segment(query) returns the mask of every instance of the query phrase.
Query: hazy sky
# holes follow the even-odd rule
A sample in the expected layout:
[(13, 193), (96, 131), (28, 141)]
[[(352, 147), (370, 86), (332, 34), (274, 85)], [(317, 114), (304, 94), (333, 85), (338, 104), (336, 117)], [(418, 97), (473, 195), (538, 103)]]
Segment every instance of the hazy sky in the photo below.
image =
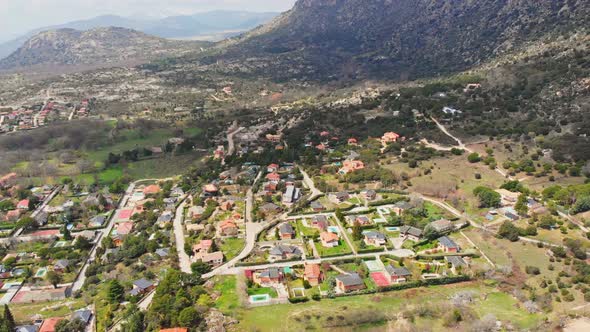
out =
[(90, 18), (98, 15), (111, 14), (138, 17), (146, 16), (153, 17), (188, 14), (205, 11), (220, 9), (232, 9), (254, 11), (284, 11), (290, 9), (296, 0), (0, 0), (0, 40), (11, 36), (15, 37), (35, 28), (64, 23), (75, 20)]

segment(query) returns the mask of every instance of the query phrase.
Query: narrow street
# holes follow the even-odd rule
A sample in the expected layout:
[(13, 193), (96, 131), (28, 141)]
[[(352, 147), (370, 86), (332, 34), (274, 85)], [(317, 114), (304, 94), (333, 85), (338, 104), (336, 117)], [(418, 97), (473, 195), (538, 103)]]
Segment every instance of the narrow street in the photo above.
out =
[(179, 258), (179, 265), (182, 272), (187, 273), (192, 273), (191, 269), (191, 265), (190, 258), (184, 249), (185, 243), (185, 239), (183, 222), (184, 218), (184, 209), (186, 205), (186, 201), (184, 201), (177, 207), (174, 219), (173, 225), (177, 250)]

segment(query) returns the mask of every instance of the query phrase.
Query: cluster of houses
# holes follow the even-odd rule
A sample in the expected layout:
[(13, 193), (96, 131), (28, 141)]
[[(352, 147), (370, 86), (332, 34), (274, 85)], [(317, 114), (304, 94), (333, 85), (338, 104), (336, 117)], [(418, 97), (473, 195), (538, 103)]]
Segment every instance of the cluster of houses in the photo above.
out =
[[(501, 207), (498, 209), (491, 209), (486, 213), (485, 218), (490, 221), (495, 220), (499, 215), (504, 217), (509, 220), (513, 221), (517, 221), (521, 218), (515, 209), (515, 206), (520, 195), (520, 192), (512, 192), (505, 189), (499, 189), (495, 191), (501, 195)], [(528, 215), (541, 215), (548, 214), (549, 210), (542, 204), (533, 199), (528, 199), (527, 201)]]
[(94, 321), (94, 316), (93, 311), (87, 308), (83, 308), (75, 311), (68, 317), (53, 317), (44, 319), (40, 319), (36, 320), (29, 325), (25, 325), (17, 326), (15, 329), (16, 332), (55, 332), (57, 328), (59, 322), (65, 319), (69, 319), (71, 321), (77, 320), (83, 323), (87, 330), (91, 329)]
[(91, 108), (91, 103), (89, 99), (84, 99), (78, 104), (67, 102), (59, 102), (52, 100), (42, 103), (30, 106), (25, 106), (17, 108), (0, 108), (0, 133), (13, 132), (23, 130), (28, 130), (44, 126), (51, 122), (67, 120), (89, 116)]

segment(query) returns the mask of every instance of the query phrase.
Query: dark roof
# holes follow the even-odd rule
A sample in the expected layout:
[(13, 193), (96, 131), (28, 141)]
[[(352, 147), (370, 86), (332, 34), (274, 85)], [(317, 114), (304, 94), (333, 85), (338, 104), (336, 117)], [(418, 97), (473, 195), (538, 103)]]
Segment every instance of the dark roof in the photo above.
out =
[(371, 238), (382, 239), (382, 240), (386, 239), (385, 235), (381, 233), (373, 231), (369, 231), (364, 234), (367, 238)]
[(423, 232), (421, 229), (411, 226), (404, 226), (400, 227), (400, 234), (408, 234), (413, 236), (420, 237), (422, 236)]
[(358, 273), (351, 273), (349, 274), (342, 274), (337, 276), (336, 279), (343, 283), (345, 287), (346, 286), (349, 286), (364, 285), (364, 283), (361, 277), (360, 277)]
[(279, 270), (278, 268), (269, 268), (267, 269), (262, 271), (260, 275), (262, 277), (264, 277), (274, 279), (279, 278), (280, 275)]
[(339, 199), (346, 199), (350, 196), (348, 192), (337, 192), (335, 196)]
[(142, 290), (150, 287), (153, 286), (153, 283), (143, 278), (138, 280), (137, 280), (132, 284), (138, 288)]
[(53, 265), (62, 268), (67, 268), (70, 264), (70, 262), (66, 259), (60, 259)]
[(313, 218), (315, 222), (327, 222), (327, 217), (324, 215), (315, 215)]
[(79, 319), (83, 322), (87, 324), (92, 316), (92, 311), (87, 309), (82, 309), (75, 311), (72, 315), (72, 320)]
[(280, 208), (279, 206), (273, 203), (267, 203), (263, 205), (260, 208), (263, 210), (269, 211), (269, 210), (273, 211), (275, 210), (279, 210)]
[(407, 268), (403, 267), (394, 267), (390, 265), (388, 265), (386, 266), (386, 270), (390, 275), (397, 276), (410, 276), (411, 274), (409, 270)]
[(401, 201), (394, 204), (395, 207), (406, 210), (412, 208), (412, 205), (409, 203), (405, 201)]
[(155, 253), (161, 257), (165, 257), (169, 255), (170, 248), (160, 248), (156, 250)]
[(458, 246), (453, 240), (446, 236), (445, 236), (438, 238), (438, 242), (443, 246), (449, 248), (458, 248)]
[(287, 223), (284, 223), (279, 226), (279, 232), (282, 234), (293, 234), (294, 232), (294, 230), (291, 224)]
[(293, 254), (301, 254), (301, 252), (298, 248), (294, 246), (284, 245), (277, 245), (271, 249), (270, 254), (273, 255)]
[(311, 202), (310, 206), (312, 207), (310, 208), (317, 209), (324, 208), (324, 207), (320, 202), (316, 200), (316, 201)]
[(101, 224), (101, 225), (105, 223), (106, 217), (103, 215), (97, 215), (90, 219), (91, 222)]
[(445, 256), (445, 260), (446, 260), (454, 266), (454, 267), (467, 266), (467, 263), (459, 256)]
[(37, 326), (33, 325), (24, 325), (20, 326), (17, 326), (15, 329), (16, 332), (37, 332), (38, 329)]

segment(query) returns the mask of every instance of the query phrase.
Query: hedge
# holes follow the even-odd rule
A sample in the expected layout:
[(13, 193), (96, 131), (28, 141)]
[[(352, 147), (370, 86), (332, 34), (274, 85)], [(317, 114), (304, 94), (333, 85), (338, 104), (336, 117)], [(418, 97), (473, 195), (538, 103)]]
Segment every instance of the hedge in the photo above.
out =
[(364, 253), (362, 254), (368, 253), (372, 253), (381, 252), (385, 251), (385, 248), (369, 248), (367, 249), (360, 249), (356, 251), (359, 253)]
[(401, 201), (408, 201), (408, 198), (404, 197), (399, 197), (395, 198), (391, 198), (378, 201), (371, 202), (367, 205), (372, 206), (379, 206), (384, 205), (393, 204), (397, 203)]
[(297, 303), (302, 303), (310, 301), (308, 297), (291, 297), (287, 300), (289, 300), (289, 302), (294, 304)]

